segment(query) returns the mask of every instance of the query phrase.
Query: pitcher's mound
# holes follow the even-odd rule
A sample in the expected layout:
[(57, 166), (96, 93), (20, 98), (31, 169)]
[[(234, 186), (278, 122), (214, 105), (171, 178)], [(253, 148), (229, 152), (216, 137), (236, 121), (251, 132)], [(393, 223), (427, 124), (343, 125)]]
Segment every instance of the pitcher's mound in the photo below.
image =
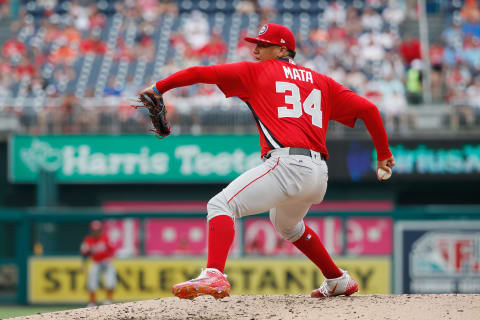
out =
[(184, 300), (176, 298), (167, 298), (125, 303), (89, 308), (84, 308), (24, 317), (21, 319), (38, 320), (36, 319), (55, 320), (82, 319), (86, 320), (115, 319), (129, 320), (152, 319), (293, 319), (344, 319), (348, 320), (365, 319), (417, 319), (421, 320), (430, 319), (434, 320), (449, 319), (476, 320), (480, 319), (480, 294), (467, 295), (443, 294), (423, 294), (421, 295), (356, 295), (349, 297), (338, 297), (323, 299), (316, 299), (303, 295), (238, 295), (218, 300), (208, 296), (199, 297), (194, 300)]

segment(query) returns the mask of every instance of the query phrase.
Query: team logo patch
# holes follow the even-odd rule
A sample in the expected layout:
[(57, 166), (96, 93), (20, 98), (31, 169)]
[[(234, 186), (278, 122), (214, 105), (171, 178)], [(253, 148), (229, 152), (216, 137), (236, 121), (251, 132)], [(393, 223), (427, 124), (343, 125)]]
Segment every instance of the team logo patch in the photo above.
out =
[(260, 30), (258, 36), (259, 34), (259, 36), (264, 34), (264, 32), (265, 34), (268, 28), (268, 25), (264, 25)]

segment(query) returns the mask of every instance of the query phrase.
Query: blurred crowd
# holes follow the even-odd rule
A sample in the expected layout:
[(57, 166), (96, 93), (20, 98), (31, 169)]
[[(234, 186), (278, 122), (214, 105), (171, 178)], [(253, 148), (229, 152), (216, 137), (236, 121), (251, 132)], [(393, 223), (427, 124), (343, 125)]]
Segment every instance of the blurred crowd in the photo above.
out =
[[(424, 79), (420, 40), (416, 36), (405, 31), (404, 22), (417, 21), (419, 10), (415, 1), (372, 0), (364, 1), (298, 1), (278, 0), (198, 1), (199, 10), (188, 10), (195, 2), (190, 1), (124, 0), (111, 1), (73, 0), (44, 0), (40, 1), (23, 1), (14, 19), (6, 1), (0, 1), (0, 21), (10, 29), (10, 33), (3, 35), (4, 41), (0, 57), (0, 121), (12, 120), (20, 131), (30, 133), (145, 132), (149, 125), (147, 114), (130, 109), (128, 99), (145, 86), (176, 71), (193, 65), (222, 63), (252, 59), (252, 45), (242, 40), (245, 35), (255, 33), (267, 21), (285, 24), (294, 30), (297, 40), (297, 63), (330, 76), (376, 104), (384, 117), (388, 131), (408, 134), (413, 121), (412, 111), (424, 102)], [(466, 0), (456, 8), (432, 13), (443, 17), (444, 31), (429, 47), (431, 91), (433, 103), (451, 105), (448, 121), (458, 128), (474, 127), (480, 121), (480, 65), (480, 11), (475, 0)], [(217, 124), (230, 131), (232, 124), (243, 126), (246, 132), (255, 129), (247, 110), (237, 110), (241, 103), (227, 100), (215, 86), (199, 85), (169, 91), (165, 97), (176, 132), (202, 133), (216, 130)], [(322, 10), (315, 14), (308, 9), (314, 3), (323, 3)], [(218, 6), (216, 11), (201, 10), (202, 4)]]

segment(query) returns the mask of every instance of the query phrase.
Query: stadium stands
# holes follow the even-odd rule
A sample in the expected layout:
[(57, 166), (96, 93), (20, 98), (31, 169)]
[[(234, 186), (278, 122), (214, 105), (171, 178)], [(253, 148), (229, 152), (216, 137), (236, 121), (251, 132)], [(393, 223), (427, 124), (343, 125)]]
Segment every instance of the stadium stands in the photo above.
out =
[[(416, 19), (416, 11), (404, 1), (372, 0), (367, 1), (349, 0), (344, 1), (282, 0), (257, 1), (249, 0), (188, 0), (172, 1), (134, 0), (99, 1), (79, 0), (59, 0), (55, 1), (22, 1), (17, 20), (0, 20), (10, 25), (11, 34), (3, 45), (0, 60), (0, 116), (6, 125), (1, 131), (41, 133), (121, 132), (145, 132), (149, 124), (144, 114), (127, 111), (128, 100), (141, 88), (180, 69), (193, 65), (220, 63), (251, 59), (251, 47), (241, 40), (245, 34), (254, 34), (266, 20), (289, 26), (297, 37), (298, 49), (297, 62), (330, 76), (376, 103), (385, 118), (387, 128), (391, 133), (408, 134), (423, 127), (421, 116), (423, 108), (415, 105), (422, 104), (422, 68), (418, 37), (405, 26)], [(432, 65), (432, 92), (438, 112), (434, 115), (445, 130), (474, 130), (480, 119), (479, 103), (480, 89), (480, 16), (476, 1), (462, 1), (430, 1), (426, 11), (444, 24), (440, 42), (432, 44), (430, 50)], [(254, 125), (247, 110), (238, 100), (226, 101), (218, 89), (202, 85), (170, 91), (166, 96), (175, 133), (226, 132), (236, 125), (238, 132), (253, 132)]]

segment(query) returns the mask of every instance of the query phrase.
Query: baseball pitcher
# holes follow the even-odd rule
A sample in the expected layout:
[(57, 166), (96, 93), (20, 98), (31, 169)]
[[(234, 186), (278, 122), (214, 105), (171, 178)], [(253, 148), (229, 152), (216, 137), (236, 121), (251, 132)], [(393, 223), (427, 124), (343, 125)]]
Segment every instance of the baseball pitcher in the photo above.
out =
[(107, 297), (103, 304), (111, 304), (112, 302), (114, 290), (116, 286), (116, 271), (114, 265), (113, 267), (112, 259), (115, 253), (115, 249), (110, 240), (107, 233), (103, 232), (102, 223), (96, 220), (90, 223), (90, 227), (91, 233), (84, 238), (80, 248), (81, 253), (84, 258), (84, 265), (89, 256), (92, 260), (88, 272), (87, 288), (89, 292), (89, 306), (96, 306), (96, 298), (95, 293), (98, 288), (101, 274), (103, 273), (104, 277)]
[(334, 120), (353, 128), (357, 119), (363, 120), (372, 138), (377, 151), (377, 167), (390, 173), (395, 163), (381, 118), (376, 106), (327, 76), (294, 64), (296, 43), (293, 33), (285, 26), (269, 23), (262, 27), (257, 37), (246, 37), (245, 40), (256, 44), (253, 54), (257, 62), (244, 62), (207, 66), (198, 66), (179, 71), (143, 90), (140, 94), (160, 100), (163, 93), (173, 88), (202, 83), (217, 85), (227, 97), (236, 96), (245, 102), (250, 109), (256, 122), (260, 137), (262, 164), (242, 174), (208, 202), (208, 259), (206, 267), (197, 278), (173, 286), (172, 293), (181, 298), (193, 298), (199, 295), (209, 295), (220, 298), (230, 295), (230, 285), (224, 272), (227, 256), (234, 237), (234, 219), (269, 211), (270, 219), (278, 233), (286, 240), (291, 242), (319, 268), (327, 280), (311, 293), (311, 297), (326, 297), (352, 294), (358, 291), (358, 284), (347, 271), (339, 269), (333, 261), (317, 235), (303, 220), (311, 205), (322, 202), (327, 188), (328, 170), (326, 161), (329, 157), (325, 141), (329, 121)]

